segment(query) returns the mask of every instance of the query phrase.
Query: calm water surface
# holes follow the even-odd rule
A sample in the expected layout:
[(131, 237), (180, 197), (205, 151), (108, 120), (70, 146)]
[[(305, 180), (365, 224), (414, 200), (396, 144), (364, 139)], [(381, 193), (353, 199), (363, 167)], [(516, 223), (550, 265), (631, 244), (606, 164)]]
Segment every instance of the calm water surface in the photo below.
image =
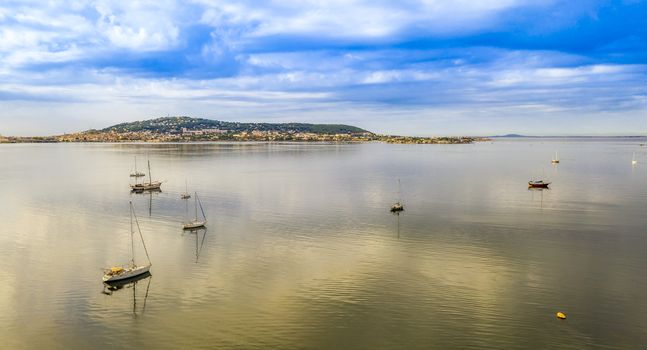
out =
[[(518, 139), (466, 145), (306, 144), (235, 143), (231, 144), (69, 144), (0, 146), (0, 335), (2, 348), (121, 348), (393, 349), (496, 348), (628, 349), (644, 347), (647, 342), (647, 150), (644, 139), (569, 140), (561, 139)], [(130, 260), (129, 201), (133, 200), (152, 260), (152, 276), (112, 292), (101, 283), (102, 268)], [(187, 179), (190, 191), (199, 191), (209, 223), (207, 231), (183, 232), (179, 226), (193, 206), (178, 199)], [(128, 188), (134, 155), (142, 166), (149, 157), (154, 178), (166, 180), (161, 193), (131, 194)], [(548, 191), (528, 191), (526, 183), (531, 177), (544, 177), (554, 183)], [(398, 199), (397, 179), (401, 179), (405, 212), (396, 217), (387, 208)], [(549, 159), (558, 150), (562, 163), (552, 167)], [(563, 322), (554, 317), (559, 310), (569, 317)], [(637, 152), (638, 166), (631, 167), (632, 152)], [(139, 245), (135, 254), (142, 263), (143, 251)]]

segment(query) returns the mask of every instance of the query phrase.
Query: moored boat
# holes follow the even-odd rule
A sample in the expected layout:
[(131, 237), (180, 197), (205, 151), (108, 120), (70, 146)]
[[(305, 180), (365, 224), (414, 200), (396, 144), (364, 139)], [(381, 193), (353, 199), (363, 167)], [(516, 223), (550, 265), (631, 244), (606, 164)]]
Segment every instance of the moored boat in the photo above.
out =
[[(194, 220), (183, 223), (183, 229), (187, 230), (205, 227), (207, 222), (206, 216), (205, 216), (203, 208), (196, 192), (195, 194), (194, 192), (195, 198), (195, 218)], [(198, 220), (198, 205), (199, 205), (203, 218), (202, 220)]]
[(137, 184), (131, 184), (130, 186), (132, 191), (138, 192), (139, 191), (144, 191), (161, 189), (161, 186), (162, 182), (160, 181), (154, 181), (152, 182), (143, 183)]
[(150, 271), (150, 264), (145, 266), (121, 267), (112, 267), (106, 270), (103, 279), (104, 282), (120, 281), (134, 278), (139, 276)]
[[(111, 282), (131, 279), (149, 272), (152, 265), (148, 253), (138, 222), (132, 202), (130, 202), (130, 211), (131, 219), (130, 217), (131, 235), (131, 263), (125, 266), (116, 266), (105, 269), (103, 279), (104, 282)], [(135, 218), (135, 221), (138, 231), (148, 262), (148, 264), (139, 266), (135, 262), (134, 236), (133, 217)]]
[(545, 182), (542, 180), (532, 180), (528, 182), (528, 187), (531, 188), (549, 188), (550, 182)]
[(191, 197), (191, 196), (188, 192), (188, 184), (186, 180), (185, 179), (185, 184), (186, 188), (184, 193), (181, 194), (181, 199), (190, 199)]
[(137, 192), (154, 190), (158, 190), (162, 188), (161, 187), (162, 182), (160, 181), (152, 181), (152, 179), (150, 167), (150, 161), (148, 161), (149, 181), (147, 182), (138, 183), (137, 181), (133, 184), (130, 185), (132, 191)]

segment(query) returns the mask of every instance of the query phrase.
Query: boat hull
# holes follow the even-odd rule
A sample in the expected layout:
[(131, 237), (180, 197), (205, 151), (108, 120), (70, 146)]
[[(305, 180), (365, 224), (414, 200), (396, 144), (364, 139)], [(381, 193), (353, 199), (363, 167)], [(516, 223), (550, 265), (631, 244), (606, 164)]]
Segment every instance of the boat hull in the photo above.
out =
[(205, 226), (207, 222), (205, 221), (197, 221), (199, 222), (195, 222), (187, 223), (183, 224), (183, 229), (187, 230), (188, 229), (193, 229), (205, 227)]
[(109, 293), (103, 293), (110, 295), (115, 291), (129, 285), (152, 276), (149, 271), (145, 273), (141, 274), (128, 279), (125, 279), (113, 281), (108, 281), (102, 282), (108, 287)]
[(399, 203), (394, 203), (396, 204), (392, 205), (390, 211), (393, 212), (399, 212), (404, 210), (404, 209), (403, 205)]
[(130, 185), (132, 191), (140, 191), (153, 190), (157, 190), (161, 189), (161, 182), (153, 182), (151, 183), (138, 184)]
[(114, 275), (105, 274), (103, 278), (103, 282), (109, 282), (120, 281), (134, 278), (138, 276), (149, 272), (151, 265), (147, 265), (145, 266), (140, 266), (132, 268), (125, 269), (124, 272)]
[(549, 188), (550, 183), (535, 183), (529, 182), (528, 185), (529, 188)]

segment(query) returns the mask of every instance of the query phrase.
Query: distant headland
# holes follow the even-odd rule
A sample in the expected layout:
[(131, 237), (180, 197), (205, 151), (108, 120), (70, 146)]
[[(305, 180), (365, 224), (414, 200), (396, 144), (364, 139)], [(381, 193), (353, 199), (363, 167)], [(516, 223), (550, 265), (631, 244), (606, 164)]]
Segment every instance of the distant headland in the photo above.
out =
[(47, 143), (70, 142), (188, 142), (211, 141), (286, 141), (325, 142), (359, 142), (378, 141), (390, 143), (425, 144), (462, 144), (485, 140), (481, 138), (469, 137), (417, 137), (386, 135), (379, 135), (355, 126), (339, 124), (276, 123), (249, 123), (231, 122), (182, 116), (180, 117), (166, 117), (118, 124), (99, 130), (93, 129), (81, 132), (60, 135), (40, 137), (6, 137), (0, 136), (0, 143)]

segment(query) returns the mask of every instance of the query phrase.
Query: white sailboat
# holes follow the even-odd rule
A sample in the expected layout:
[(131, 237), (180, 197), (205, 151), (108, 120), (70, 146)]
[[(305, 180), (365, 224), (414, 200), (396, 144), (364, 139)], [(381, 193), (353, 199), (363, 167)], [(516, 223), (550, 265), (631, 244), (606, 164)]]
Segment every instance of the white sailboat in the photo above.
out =
[(187, 199), (191, 198), (191, 196), (188, 192), (188, 185), (186, 179), (185, 181), (185, 188), (186, 186), (185, 192), (181, 194), (181, 199)]
[(130, 186), (132, 190), (132, 191), (139, 192), (147, 190), (159, 190), (161, 187), (162, 182), (160, 181), (152, 181), (152, 177), (150, 167), (150, 161), (148, 161), (149, 182), (145, 182), (132, 184)]
[(635, 158), (635, 153), (634, 151), (632, 158), (632, 165), (636, 165), (637, 163), (636, 156)]
[(556, 164), (560, 163), (560, 160), (559, 160), (557, 152), (555, 152), (555, 156), (554, 157), (551, 161), (552, 164)]
[[(201, 202), (198, 197), (197, 192), (194, 193), (195, 197), (195, 219), (191, 221), (183, 223), (183, 229), (193, 229), (203, 227), (205, 226), (207, 222)], [(199, 220), (198, 215), (198, 207), (199, 205), (202, 215), (202, 220)]]
[[(152, 265), (149, 256), (138, 222), (133, 204), (130, 201), (130, 209), (131, 257), (131, 263), (125, 266), (118, 266), (105, 269), (103, 279), (104, 282), (109, 282), (130, 279), (143, 274), (148, 273)], [(148, 261), (147, 265), (138, 266), (135, 262), (134, 235), (133, 218), (134, 217), (138, 232)]]
[(130, 177), (144, 177), (145, 175), (145, 173), (138, 171), (137, 168), (136, 156), (135, 155), (134, 167), (134, 171), (130, 173)]

